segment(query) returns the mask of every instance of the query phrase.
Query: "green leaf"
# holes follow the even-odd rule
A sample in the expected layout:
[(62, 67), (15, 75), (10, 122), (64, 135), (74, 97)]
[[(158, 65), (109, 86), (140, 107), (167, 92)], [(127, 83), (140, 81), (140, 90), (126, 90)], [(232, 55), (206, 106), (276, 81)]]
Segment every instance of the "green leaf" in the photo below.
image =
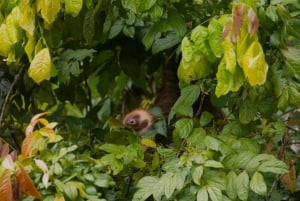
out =
[(161, 181), (159, 182), (162, 182), (164, 187), (164, 192), (167, 199), (169, 199), (172, 195), (175, 190), (175, 189), (177, 185), (177, 181), (174, 180), (174, 174), (170, 172), (168, 172), (161, 177)]
[(197, 193), (197, 201), (208, 201), (209, 200), (208, 197), (207, 187), (205, 186), (201, 188)]
[(44, 48), (36, 55), (35, 56), (30, 65), (28, 72), (29, 76), (38, 84), (44, 80), (50, 79), (51, 75), (51, 72), (52, 64), (49, 50), (48, 48)]
[(236, 200), (237, 196), (237, 187), (236, 183), (237, 177), (236, 173), (234, 171), (230, 171), (227, 175), (227, 182), (226, 189), (226, 193), (229, 197), (232, 200)]
[(288, 33), (296, 38), (300, 38), (300, 30), (299, 28), (300, 24), (300, 20), (295, 18), (291, 18), (293, 19), (289, 19), (286, 21), (286, 25), (287, 33)]
[(209, 150), (210, 149), (213, 150), (218, 151), (221, 143), (218, 139), (215, 138), (210, 136), (206, 136), (205, 139), (205, 144)]
[(194, 183), (197, 183), (195, 184), (200, 185), (200, 181), (203, 173), (203, 166), (199, 166), (195, 168), (192, 170), (192, 176)]
[(242, 124), (247, 124), (254, 120), (255, 120), (256, 115), (257, 113), (256, 109), (256, 105), (252, 104), (251, 103), (249, 100), (245, 100), (241, 105), (240, 107), (239, 114), (239, 119)]
[(277, 106), (280, 110), (285, 111), (289, 105), (289, 92), (288, 88), (284, 88), (282, 91), (282, 93), (279, 98)]
[(300, 52), (300, 48), (299, 50), (298, 48), (289, 46), (287, 49), (285, 49), (281, 50), (281, 51), (285, 58), (286, 58), (285, 63), (286, 64), (288, 68), (287, 68), (291, 74), (292, 75), (294, 75), (299, 81), (300, 79), (300, 60), (299, 56)]
[(68, 198), (72, 200), (76, 200), (78, 196), (78, 193), (76, 185), (73, 184), (73, 182), (69, 182), (67, 183), (63, 186), (64, 190), (64, 192), (67, 196)]
[(94, 9), (90, 8), (86, 13), (84, 17), (83, 28), (83, 36), (86, 41), (90, 44), (92, 42), (95, 32), (95, 20)]
[(246, 171), (244, 171), (238, 175), (236, 179), (236, 186), (237, 194), (239, 198), (239, 199), (243, 200), (243, 201), (248, 199), (249, 183), (249, 177)]
[(278, 21), (278, 17), (277, 13), (276, 9), (277, 10), (275, 6), (271, 5), (269, 6), (268, 6), (266, 10), (266, 14), (273, 22), (277, 22)]
[(207, 191), (211, 200), (212, 201), (223, 201), (222, 194), (221, 190), (218, 188), (212, 186), (208, 186), (207, 189)]
[(222, 164), (223, 163), (221, 163), (217, 161), (211, 160), (207, 160), (204, 164), (205, 167), (220, 168), (224, 168)]
[(194, 130), (193, 128), (192, 134), (186, 139), (189, 146), (193, 147), (197, 149), (203, 149), (205, 148), (205, 144), (203, 140), (204, 138), (205, 140), (206, 132), (203, 128), (195, 128)]
[(203, 126), (201, 127), (205, 126), (211, 122), (214, 117), (210, 112), (205, 111), (201, 113), (200, 120), (200, 126)]
[(152, 176), (147, 176), (142, 178), (138, 181), (137, 186), (138, 190), (135, 193), (133, 197), (133, 201), (141, 201), (145, 200), (151, 195), (155, 192), (153, 192), (155, 188), (155, 187), (158, 183), (159, 182), (159, 178)]
[(102, 145), (98, 148), (109, 153), (111, 153), (119, 157), (123, 156), (127, 151), (127, 150), (126, 146), (122, 145), (109, 144), (107, 143)]
[(260, 85), (265, 83), (267, 75), (268, 69), (268, 64), (266, 63), (264, 53), (261, 45), (258, 41), (254, 41), (250, 46), (245, 53), (241, 58), (240, 62), (239, 62), (244, 72), (246, 78), (251, 86)]
[(168, 118), (168, 121), (172, 120), (175, 114), (182, 116), (186, 116), (191, 117), (193, 116), (193, 106), (192, 108), (193, 103), (197, 100), (200, 94), (200, 90), (199, 86), (195, 85), (190, 85), (181, 89), (181, 94), (179, 98), (177, 100), (172, 108)]
[(286, 164), (284, 162), (277, 159), (273, 159), (275, 160), (271, 160), (263, 162), (258, 168), (257, 170), (261, 172), (271, 172), (277, 174), (283, 174), (288, 172), (288, 168)]
[(175, 33), (171, 33), (167, 35), (164, 38), (160, 38), (155, 40), (152, 46), (152, 53), (155, 54), (156, 54), (164, 50), (171, 48), (179, 43), (180, 43), (181, 39)]
[(110, 175), (102, 173), (98, 174), (95, 174), (95, 179), (94, 184), (99, 187), (103, 188), (107, 188), (111, 186), (114, 186), (115, 184), (114, 180), (113, 179)]
[(257, 155), (250, 160), (245, 169), (248, 171), (252, 171), (255, 170), (255, 172), (257, 168), (262, 162), (267, 161), (272, 161), (277, 160), (273, 155), (267, 154), (260, 154), (258, 155)]
[(61, 9), (61, 1), (55, 1), (42, 0), (38, 0), (36, 1), (37, 9), (38, 13), (40, 10), (42, 18), (46, 21), (49, 25), (53, 23), (57, 17), (57, 16)]
[(117, 36), (122, 30), (124, 26), (124, 21), (122, 19), (118, 19), (120, 20), (115, 21), (111, 27), (109, 34), (109, 39), (111, 39)]
[(136, 0), (135, 2), (137, 10), (137, 12), (142, 12), (148, 10), (155, 5), (155, 4), (157, 0)]
[(184, 118), (185, 119), (181, 119), (176, 122), (174, 131), (173, 132), (177, 133), (180, 137), (180, 138), (184, 139), (188, 137), (191, 133), (193, 129), (193, 121), (192, 119), (188, 119)]
[(256, 171), (253, 175), (250, 182), (250, 186), (251, 190), (252, 190), (256, 193), (260, 195), (266, 195), (267, 191), (267, 187), (262, 174)]
[(186, 23), (184, 19), (180, 13), (178, 11), (174, 10), (169, 10), (168, 14), (167, 23), (168, 24), (170, 25), (170, 30), (175, 31), (178, 37), (182, 38), (186, 33), (187, 28), (186, 27)]
[(74, 18), (75, 17), (78, 15), (82, 8), (83, 2), (83, 0), (64, 0), (65, 6), (65, 11), (67, 14), (71, 14)]

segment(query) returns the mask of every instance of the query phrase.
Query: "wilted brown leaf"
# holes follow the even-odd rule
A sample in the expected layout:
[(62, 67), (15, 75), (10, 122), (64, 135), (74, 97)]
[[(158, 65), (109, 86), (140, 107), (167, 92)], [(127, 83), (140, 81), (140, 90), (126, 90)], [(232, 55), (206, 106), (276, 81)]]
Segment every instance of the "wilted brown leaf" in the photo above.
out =
[(237, 36), (239, 36), (241, 32), (240, 31), (240, 30), (242, 26), (244, 17), (246, 10), (246, 6), (243, 4), (235, 4), (233, 8), (232, 14), (233, 16), (233, 23), (232, 38), (232, 42), (235, 43), (237, 42)]

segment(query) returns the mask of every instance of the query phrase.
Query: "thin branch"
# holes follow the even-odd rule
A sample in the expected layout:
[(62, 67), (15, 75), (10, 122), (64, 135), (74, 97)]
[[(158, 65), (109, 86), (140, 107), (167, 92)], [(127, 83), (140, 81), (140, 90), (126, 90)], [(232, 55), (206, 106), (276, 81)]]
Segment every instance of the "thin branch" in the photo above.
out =
[(19, 79), (23, 71), (23, 66), (22, 66), (17, 74), (18, 75), (15, 75), (14, 79), (11, 85), (10, 86), (10, 87), (3, 103), (1, 108), (0, 119), (0, 125), (1, 125), (3, 120), (5, 111), (8, 103), (9, 101), (14, 88), (17, 83), (17, 82)]

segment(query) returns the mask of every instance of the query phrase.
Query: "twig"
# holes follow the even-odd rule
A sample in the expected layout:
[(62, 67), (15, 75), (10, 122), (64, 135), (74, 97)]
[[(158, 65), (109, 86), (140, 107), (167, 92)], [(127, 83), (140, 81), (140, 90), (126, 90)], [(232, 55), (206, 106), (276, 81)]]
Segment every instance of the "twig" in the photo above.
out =
[(23, 71), (23, 66), (22, 66), (17, 74), (18, 75), (15, 75), (14, 79), (11, 85), (10, 86), (10, 87), (3, 103), (1, 108), (0, 119), (0, 125), (1, 125), (3, 120), (6, 107), (9, 101), (11, 95), (13, 91), (13, 89), (20, 77)]

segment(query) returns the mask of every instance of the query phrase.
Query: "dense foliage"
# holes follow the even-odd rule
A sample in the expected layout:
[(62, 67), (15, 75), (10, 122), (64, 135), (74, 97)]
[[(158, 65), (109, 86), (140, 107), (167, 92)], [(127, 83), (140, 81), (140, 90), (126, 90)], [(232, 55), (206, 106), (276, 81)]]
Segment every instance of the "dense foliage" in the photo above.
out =
[[(0, 157), (0, 200), (86, 200), (94, 201), (115, 200), (195, 200), (199, 201), (244, 200), (298, 200), (300, 187), (299, 145), (300, 67), (300, 3), (296, 0), (247, 0), (235, 1), (221, 0), (12, 0), (1, 0), (0, 5)], [(138, 107), (149, 108), (162, 119), (144, 137), (123, 126), (121, 119), (128, 111)], [(154, 104), (164, 83), (164, 71), (166, 67), (177, 72), (180, 94), (167, 117), (163, 117)], [(154, 135), (167, 135), (167, 142), (161, 143), (155, 140)]]

